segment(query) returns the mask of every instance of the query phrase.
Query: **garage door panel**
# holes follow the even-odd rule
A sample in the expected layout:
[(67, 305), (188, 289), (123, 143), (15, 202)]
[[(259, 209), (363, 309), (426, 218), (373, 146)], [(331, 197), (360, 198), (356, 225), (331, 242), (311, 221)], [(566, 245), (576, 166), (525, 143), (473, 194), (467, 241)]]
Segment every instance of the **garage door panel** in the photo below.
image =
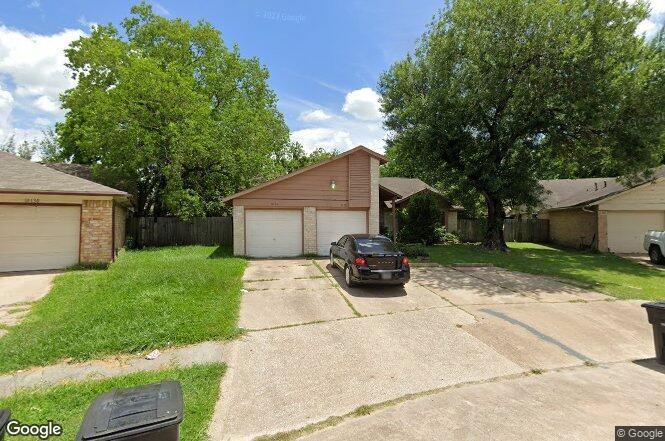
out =
[(367, 215), (366, 211), (349, 210), (343, 211), (317, 210), (317, 253), (320, 255), (328, 255), (331, 242), (337, 241), (341, 237), (346, 234), (363, 233), (367, 233)]
[(665, 229), (665, 212), (661, 211), (618, 211), (607, 213), (607, 223), (608, 245), (610, 251), (616, 253), (647, 253), (643, 248), (643, 241), (645, 233), (650, 230), (660, 230)]
[(19, 253), (34, 254), (30, 251), (34, 249), (34, 253), (39, 253), (44, 251), (51, 252), (71, 253), (75, 252), (78, 253), (78, 234), (74, 235), (64, 235), (55, 237), (49, 236), (16, 237), (9, 239), (2, 239), (2, 246), (0, 250), (0, 256), (5, 256)]
[(298, 210), (246, 210), (245, 214), (246, 236), (246, 255), (254, 257), (289, 257), (302, 255), (302, 212)]
[(2, 244), (0, 248), (0, 272), (51, 269), (63, 268), (79, 263), (80, 206), (41, 206), (1, 205), (0, 210), (0, 240)]

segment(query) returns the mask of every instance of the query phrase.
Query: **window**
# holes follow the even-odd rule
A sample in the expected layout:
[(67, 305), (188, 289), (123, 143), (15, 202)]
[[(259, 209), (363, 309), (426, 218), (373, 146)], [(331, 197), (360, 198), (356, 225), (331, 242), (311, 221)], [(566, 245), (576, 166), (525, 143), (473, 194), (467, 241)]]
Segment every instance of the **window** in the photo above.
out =
[(356, 244), (358, 252), (371, 254), (374, 253), (380, 253), (393, 252), (398, 251), (397, 248), (393, 242), (387, 238), (383, 237), (375, 237), (371, 238), (356, 239)]

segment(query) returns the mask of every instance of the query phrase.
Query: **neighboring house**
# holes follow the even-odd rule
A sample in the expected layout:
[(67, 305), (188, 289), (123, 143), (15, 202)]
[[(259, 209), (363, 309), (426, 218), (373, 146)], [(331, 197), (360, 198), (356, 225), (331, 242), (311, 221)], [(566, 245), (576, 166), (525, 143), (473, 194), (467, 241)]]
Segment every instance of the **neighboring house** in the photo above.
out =
[(665, 166), (656, 169), (652, 179), (631, 187), (624, 186), (615, 178), (565, 179), (540, 181), (545, 189), (542, 210), (537, 213), (538, 218), (549, 219), (550, 239), (554, 243), (572, 247), (589, 247), (603, 252), (626, 253), (646, 253), (642, 246), (644, 235), (648, 230), (665, 230)]
[[(379, 180), (380, 187), (399, 196), (395, 200), (395, 206), (397, 210), (406, 207), (410, 199), (413, 195), (425, 192), (433, 194), (438, 202), (441, 213), (441, 222), (449, 232), (457, 232), (457, 220), (458, 212), (463, 211), (463, 207), (454, 205), (437, 190), (419, 179), (415, 178), (383, 177)], [(393, 203), (391, 199), (381, 204), (381, 209), (380, 226), (382, 231), (394, 232), (393, 219), (397, 220), (393, 215)], [(399, 230), (398, 224), (396, 229)]]
[(125, 220), (129, 201), (127, 193), (58, 171), (40, 164), (21, 159), (9, 153), (0, 152), (0, 272), (13, 271), (57, 269), (81, 263), (104, 263), (113, 260), (116, 252), (124, 243)]
[(305, 254), (327, 255), (332, 242), (349, 233), (379, 233), (379, 208), (382, 201), (391, 200), (400, 196), (379, 187), (379, 165), (388, 162), (385, 157), (361, 145), (329, 160), (310, 166), (228, 197), (224, 201), (233, 203), (234, 254), (257, 257), (294, 256)]

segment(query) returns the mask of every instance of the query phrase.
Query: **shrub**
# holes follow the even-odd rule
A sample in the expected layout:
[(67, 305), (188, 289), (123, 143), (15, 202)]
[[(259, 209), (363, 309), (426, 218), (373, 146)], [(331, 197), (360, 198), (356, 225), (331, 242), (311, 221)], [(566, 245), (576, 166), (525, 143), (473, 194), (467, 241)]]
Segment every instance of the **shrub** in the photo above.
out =
[(411, 258), (424, 257), (430, 257), (424, 245), (420, 243), (410, 244), (402, 244), (398, 244), (398, 249)]
[(437, 227), (435, 232), (438, 243), (449, 244), (459, 244), (461, 241), (458, 235), (454, 233), (448, 232), (444, 226), (439, 226), (441, 227)]
[(437, 241), (436, 230), (441, 224), (440, 219), (441, 213), (436, 200), (432, 194), (428, 193), (422, 193), (412, 196), (406, 208), (400, 212), (400, 223), (399, 242), (412, 243), (418, 242), (427, 245), (431, 245)]

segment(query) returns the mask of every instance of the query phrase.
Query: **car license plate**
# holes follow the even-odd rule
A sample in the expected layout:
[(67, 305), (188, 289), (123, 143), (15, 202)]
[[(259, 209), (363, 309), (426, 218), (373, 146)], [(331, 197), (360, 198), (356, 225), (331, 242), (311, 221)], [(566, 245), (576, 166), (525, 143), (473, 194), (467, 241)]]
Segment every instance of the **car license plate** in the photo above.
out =
[(381, 278), (384, 279), (391, 279), (392, 274), (387, 272), (385, 273), (381, 273)]

